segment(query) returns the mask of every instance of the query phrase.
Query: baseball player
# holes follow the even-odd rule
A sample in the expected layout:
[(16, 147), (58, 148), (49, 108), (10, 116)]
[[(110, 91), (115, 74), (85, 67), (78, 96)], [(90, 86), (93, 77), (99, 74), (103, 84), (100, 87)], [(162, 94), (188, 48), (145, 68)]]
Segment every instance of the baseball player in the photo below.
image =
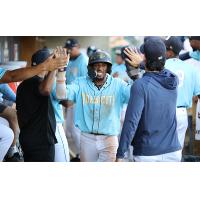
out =
[[(128, 149), (130, 144), (132, 144), (134, 149), (133, 152), (134, 160), (139, 162), (144, 161), (181, 161), (181, 147), (179, 143), (176, 128), (176, 104), (178, 80), (177, 76), (170, 71), (164, 68), (166, 57), (166, 46), (160, 38), (152, 38), (145, 41), (141, 50), (144, 54), (145, 58), (145, 70), (146, 72), (141, 79), (136, 80), (131, 89), (131, 93), (129, 102), (121, 135), (119, 146), (117, 153), (117, 162), (124, 158), (124, 154)], [(131, 60), (132, 56), (129, 57)]]
[(181, 145), (181, 146), (183, 150), (184, 144), (185, 136), (188, 125), (187, 109), (191, 108), (192, 106), (192, 97), (200, 94), (200, 74), (194, 66), (183, 61), (182, 61), (178, 58), (180, 52), (182, 48), (183, 50), (183, 45), (181, 41), (178, 37), (172, 36), (170, 37), (164, 41), (166, 46), (167, 52), (166, 51), (167, 59), (167, 60), (165, 64), (165, 68), (170, 70), (176, 74), (178, 76), (179, 80), (178, 90), (177, 105), (177, 109), (176, 113), (177, 117), (177, 129), (179, 141)]
[[(111, 75), (115, 78), (119, 78), (123, 80), (128, 83), (132, 84), (133, 82), (129, 76), (128, 77), (127, 71), (124, 60), (122, 56), (122, 49), (124, 48), (117, 48), (115, 51), (115, 62), (112, 66), (112, 71)], [(121, 130), (124, 122), (124, 120), (127, 107), (127, 104), (124, 104), (121, 113), (121, 117), (120, 121), (121, 125)], [(126, 157), (127, 160), (132, 161), (132, 148), (130, 145), (130, 148), (128, 152), (127, 152), (125, 157)], [(120, 134), (119, 137), (120, 139)]]
[(110, 76), (111, 70), (112, 65), (110, 55), (104, 51), (99, 50), (91, 55), (89, 59), (88, 70), (88, 74), (86, 77), (82, 77), (78, 78), (73, 82), (71, 84), (67, 84), (66, 91), (66, 99), (76, 103), (75, 116), (75, 124), (81, 131), (80, 153), (80, 157), (81, 161), (95, 162), (96, 161), (115, 161), (116, 157), (116, 153), (118, 146), (118, 138), (117, 136), (120, 132), (120, 117), (121, 109), (124, 103), (128, 103), (130, 90), (130, 85), (122, 80)]
[[(66, 70), (66, 84), (70, 84), (71, 83), (78, 77), (86, 76), (87, 74), (87, 68), (88, 60), (87, 56), (83, 54), (80, 50), (80, 46), (79, 42), (75, 39), (73, 38), (69, 38), (66, 42), (64, 47), (70, 55), (70, 59)], [(74, 124), (74, 110), (76, 105), (75, 105), (68, 103), (68, 107), (66, 109), (66, 134), (68, 138), (72, 138), (75, 145), (75, 153), (79, 159), (80, 149), (80, 131)]]
[(131, 80), (126, 71), (126, 67), (123, 59), (121, 53), (121, 49), (116, 49), (115, 52), (115, 62), (112, 67), (112, 71), (111, 75), (114, 77), (117, 77), (127, 82), (131, 82)]
[[(52, 57), (50, 57), (43, 63), (34, 68), (26, 68), (18, 69), (11, 71), (6, 70), (2, 68), (0, 68), (0, 84), (3, 83), (16, 82), (24, 80), (36, 75), (42, 72), (47, 71), (51, 71), (60, 67), (61, 67), (66, 64), (67, 60), (68, 59), (64, 57), (60, 57), (52, 59)], [(0, 161), (2, 161), (4, 157), (12, 143), (14, 138), (12, 130), (6, 126), (2, 124), (0, 124)], [(5, 108), (5, 106), (0, 105), (0, 114)]]
[[(182, 55), (181, 54), (181, 59), (185, 62), (193, 66), (197, 69), (198, 73), (200, 72), (200, 36), (190, 36), (189, 39), (190, 44), (193, 50), (194, 51), (190, 51)], [(196, 140), (200, 140), (200, 104), (199, 95), (198, 97), (196, 111), (196, 131), (195, 138)], [(191, 122), (190, 125), (192, 130), (192, 117), (191, 115), (190, 117), (190, 121), (188, 122)]]

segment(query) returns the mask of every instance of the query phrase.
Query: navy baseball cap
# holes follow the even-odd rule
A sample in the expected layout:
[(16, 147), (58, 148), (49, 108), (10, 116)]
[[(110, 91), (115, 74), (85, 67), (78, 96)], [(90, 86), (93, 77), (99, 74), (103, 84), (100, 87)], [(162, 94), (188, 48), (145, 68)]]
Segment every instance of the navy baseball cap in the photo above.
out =
[(160, 39), (160, 37), (158, 36), (145, 36), (144, 38), (144, 42), (140, 47), (140, 52), (143, 53), (144, 51), (144, 44), (147, 40), (155, 38)]
[(74, 47), (79, 46), (79, 42), (75, 39), (73, 38), (69, 38), (66, 42), (64, 46), (64, 48), (71, 49)]
[(156, 61), (165, 60), (166, 58), (166, 48), (164, 43), (160, 37), (152, 37), (145, 41), (141, 50), (141, 51), (145, 56), (148, 61), (152, 62)]
[(121, 51), (122, 53), (121, 49), (116, 49), (115, 51), (115, 55), (120, 55), (121, 57)]
[(200, 40), (200, 36), (189, 36), (189, 38), (188, 36), (189, 40)]
[(45, 61), (51, 54), (49, 50), (46, 48), (42, 48), (44, 49), (41, 49), (35, 52), (32, 56), (31, 60), (31, 64), (32, 66), (36, 66), (41, 63)]
[(172, 36), (168, 38), (169, 39), (164, 40), (165, 45), (167, 50), (172, 50), (177, 56), (183, 48), (183, 44), (180, 38), (175, 36)]

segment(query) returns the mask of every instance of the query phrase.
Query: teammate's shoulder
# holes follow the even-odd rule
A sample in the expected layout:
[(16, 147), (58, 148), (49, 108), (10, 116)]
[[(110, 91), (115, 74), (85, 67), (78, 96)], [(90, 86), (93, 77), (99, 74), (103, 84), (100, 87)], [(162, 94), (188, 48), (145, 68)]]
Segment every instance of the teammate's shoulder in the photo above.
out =
[(88, 61), (88, 56), (82, 52), (81, 52), (79, 56), (79, 59), (86, 61)]

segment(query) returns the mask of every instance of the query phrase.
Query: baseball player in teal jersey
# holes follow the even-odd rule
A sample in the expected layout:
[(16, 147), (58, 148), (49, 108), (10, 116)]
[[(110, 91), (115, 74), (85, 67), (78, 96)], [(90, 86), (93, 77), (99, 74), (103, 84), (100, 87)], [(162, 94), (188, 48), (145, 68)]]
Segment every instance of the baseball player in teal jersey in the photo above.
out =
[(81, 134), (80, 157), (81, 161), (89, 161), (93, 162), (98, 161), (115, 161), (118, 144), (118, 139), (117, 137), (120, 132), (120, 114), (123, 104), (128, 102), (130, 94), (130, 85), (122, 80), (113, 77), (109, 75), (111, 72), (111, 67), (112, 65), (110, 55), (104, 51), (99, 51), (92, 54), (89, 59), (88, 70), (88, 77), (83, 77), (77, 78), (74, 82), (66, 86), (67, 94), (66, 99), (71, 101), (75, 103), (77, 107), (75, 111), (75, 125), (81, 130)]
[(115, 64), (113, 64), (112, 69), (112, 74), (110, 74), (114, 77), (117, 77), (127, 82), (131, 83), (132, 81), (128, 75), (126, 71), (126, 67), (123, 59), (121, 55), (121, 49), (116, 49), (115, 52)]
[[(193, 49), (193, 51), (189, 52), (188, 53), (189, 56), (185, 59), (184, 58), (184, 62), (188, 63), (197, 69), (199, 75), (200, 65), (200, 36), (190, 36), (189, 38), (190, 44)], [(196, 108), (196, 129), (195, 140), (200, 140), (200, 95), (198, 95), (198, 100)], [(190, 116), (190, 120), (189, 122), (193, 121), (192, 120), (192, 116)], [(192, 123), (189, 124), (192, 130)]]
[[(120, 48), (115, 50), (115, 62), (112, 66), (112, 71), (111, 75), (115, 78), (119, 78), (130, 84), (134, 83), (133, 82), (133, 80), (128, 76), (127, 71), (125, 64), (125, 62), (122, 56), (122, 49), (124, 48)], [(121, 119), (120, 117), (121, 129), (122, 129), (125, 117), (126, 110), (127, 108), (127, 104), (124, 104), (121, 113)], [(131, 161), (132, 161), (132, 146), (130, 146), (129, 151), (126, 152), (125, 159)], [(120, 135), (121, 135), (120, 133), (119, 137), (120, 139)]]
[[(64, 48), (66, 48), (68, 53), (70, 54), (70, 58), (66, 71), (66, 84), (70, 84), (71, 83), (78, 77), (86, 76), (87, 75), (87, 71), (88, 57), (81, 52), (80, 50), (80, 46), (79, 42), (75, 39), (73, 38), (69, 38), (66, 42)], [(74, 117), (74, 110), (76, 109), (76, 105), (70, 105), (70, 103), (66, 110), (66, 134), (68, 138), (72, 137), (73, 140), (75, 145), (75, 152), (73, 153), (77, 154), (77, 158), (78, 157), (80, 153), (80, 130), (76, 127), (75, 127), (73, 119)]]
[(180, 52), (183, 47), (183, 45), (179, 38), (175, 36), (171, 36), (171, 37), (164, 41), (167, 49), (167, 60), (165, 64), (165, 68), (170, 70), (178, 76), (179, 80), (178, 92), (177, 103), (176, 115), (177, 119), (177, 129), (179, 141), (181, 145), (181, 146), (183, 150), (184, 144), (185, 136), (188, 125), (187, 109), (192, 107), (192, 97), (200, 94), (200, 76), (198, 71), (194, 66), (190, 65), (183, 61), (178, 58), (178, 56)]
[(63, 126), (64, 121), (63, 110), (62, 106), (56, 96), (56, 81), (54, 81), (54, 82), (50, 97), (51, 99), (54, 110), (56, 121), (56, 130), (55, 134), (57, 141), (57, 142), (55, 145), (55, 156), (54, 161), (57, 162), (69, 162), (70, 160), (68, 143)]

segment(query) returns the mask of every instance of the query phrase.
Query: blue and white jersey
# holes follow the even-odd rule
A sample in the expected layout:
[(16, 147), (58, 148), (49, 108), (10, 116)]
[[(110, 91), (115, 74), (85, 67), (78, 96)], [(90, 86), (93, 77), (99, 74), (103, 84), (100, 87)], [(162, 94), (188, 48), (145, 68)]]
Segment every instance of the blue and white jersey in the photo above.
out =
[(177, 103), (177, 107), (184, 106), (182, 107), (191, 108), (192, 106), (192, 97), (200, 94), (200, 74), (194, 66), (187, 64), (187, 63), (176, 58), (171, 58), (173, 59), (168, 59), (165, 64), (165, 68), (170, 70), (178, 76), (179, 80), (178, 92)]
[(75, 116), (75, 125), (83, 132), (92, 133), (96, 133), (108, 135), (118, 135), (120, 132), (120, 115), (123, 104), (128, 102), (130, 94), (130, 89), (131, 85), (118, 78), (114, 78), (107, 74), (107, 79), (105, 83), (100, 90), (98, 89), (88, 76), (84, 77), (77, 78), (73, 83), (67, 86), (67, 99), (76, 103)]
[(61, 101), (57, 99), (56, 94), (56, 81), (55, 81), (53, 86), (52, 91), (50, 96), (54, 110), (56, 121), (58, 123), (63, 123), (64, 121), (64, 119), (62, 105), (58, 103)]
[(66, 83), (69, 84), (73, 81), (78, 77), (85, 76), (87, 75), (88, 69), (87, 71), (88, 60), (87, 56), (82, 53), (77, 57), (77, 58), (73, 60), (73, 59), (70, 60), (67, 66), (66, 73)]
[(7, 70), (4, 69), (0, 67), (0, 80), (2, 78)]

